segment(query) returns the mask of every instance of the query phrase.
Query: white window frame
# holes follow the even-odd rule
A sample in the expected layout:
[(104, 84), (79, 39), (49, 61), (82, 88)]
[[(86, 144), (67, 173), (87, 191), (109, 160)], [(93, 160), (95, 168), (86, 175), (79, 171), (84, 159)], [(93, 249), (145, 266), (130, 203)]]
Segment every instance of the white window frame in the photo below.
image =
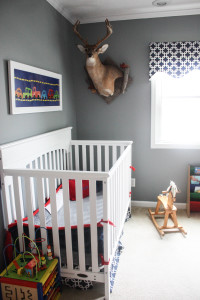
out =
[[(151, 148), (154, 149), (200, 149), (200, 143), (193, 144), (181, 143), (177, 143), (177, 144), (166, 141), (162, 141), (160, 137), (161, 137), (160, 131), (161, 117), (162, 95), (163, 82), (162, 77), (159, 76), (159, 72), (152, 76), (150, 80), (151, 84)], [(200, 129), (200, 124), (199, 127)]]

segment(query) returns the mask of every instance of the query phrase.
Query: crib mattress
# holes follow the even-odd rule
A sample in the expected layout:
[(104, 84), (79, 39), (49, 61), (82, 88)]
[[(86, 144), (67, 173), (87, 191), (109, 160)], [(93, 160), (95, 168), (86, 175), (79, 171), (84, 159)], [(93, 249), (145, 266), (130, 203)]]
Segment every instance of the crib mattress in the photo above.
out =
[[(64, 190), (60, 189), (59, 190), (56, 194), (57, 207), (58, 219), (58, 225), (59, 229), (61, 229), (65, 227), (64, 219), (63, 198), (63, 191)], [(87, 197), (83, 199), (83, 223), (86, 227), (90, 225), (90, 199), (91, 198)], [(101, 219), (103, 219), (103, 197), (102, 192), (100, 192), (96, 194), (97, 219), (97, 223), (100, 223)], [(76, 229), (77, 225), (77, 213), (76, 208), (77, 204), (76, 201), (70, 201), (70, 215), (71, 227)], [(49, 200), (49, 204), (45, 206), (45, 213), (46, 227), (51, 228), (52, 226), (51, 208), (51, 204)], [(40, 226), (40, 220), (39, 211), (35, 211), (37, 212), (34, 215), (34, 222), (35, 226)], [(27, 218), (24, 222), (24, 223), (28, 223), (28, 222)]]

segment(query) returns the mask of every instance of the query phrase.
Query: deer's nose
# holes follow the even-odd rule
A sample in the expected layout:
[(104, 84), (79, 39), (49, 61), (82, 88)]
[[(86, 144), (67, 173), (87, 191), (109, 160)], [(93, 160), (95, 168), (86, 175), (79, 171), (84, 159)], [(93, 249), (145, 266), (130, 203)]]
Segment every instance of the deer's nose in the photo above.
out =
[(88, 57), (92, 57), (92, 53), (88, 53)]

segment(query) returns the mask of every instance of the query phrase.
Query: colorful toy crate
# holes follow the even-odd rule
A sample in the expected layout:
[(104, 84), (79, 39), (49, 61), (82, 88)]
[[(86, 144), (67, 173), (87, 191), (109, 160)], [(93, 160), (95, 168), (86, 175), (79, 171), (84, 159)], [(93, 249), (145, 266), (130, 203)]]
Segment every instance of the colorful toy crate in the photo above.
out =
[(0, 275), (0, 300), (46, 300), (48, 299), (55, 300), (59, 299), (61, 291), (61, 284), (59, 266), (59, 262), (57, 258), (51, 260), (47, 260), (46, 265), (46, 269), (40, 270), (36, 273), (38, 274), (33, 277), (28, 277), (25, 272), (19, 275), (17, 272), (16, 265), (23, 269), (25, 265), (31, 258), (27, 255), (25, 255), (26, 262), (25, 263), (21, 253), (12, 263), (8, 266), (7, 271), (5, 269)]

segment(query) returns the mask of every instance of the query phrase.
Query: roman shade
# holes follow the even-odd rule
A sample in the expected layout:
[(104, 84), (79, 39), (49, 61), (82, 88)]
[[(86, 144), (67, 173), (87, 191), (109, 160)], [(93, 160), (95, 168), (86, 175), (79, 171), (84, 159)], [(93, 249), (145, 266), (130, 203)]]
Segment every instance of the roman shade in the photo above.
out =
[(200, 41), (194, 41), (182, 42), (150, 42), (150, 50), (149, 73), (149, 79), (158, 72), (163, 72), (175, 78), (179, 78), (183, 76), (193, 70), (198, 69), (200, 70)]

